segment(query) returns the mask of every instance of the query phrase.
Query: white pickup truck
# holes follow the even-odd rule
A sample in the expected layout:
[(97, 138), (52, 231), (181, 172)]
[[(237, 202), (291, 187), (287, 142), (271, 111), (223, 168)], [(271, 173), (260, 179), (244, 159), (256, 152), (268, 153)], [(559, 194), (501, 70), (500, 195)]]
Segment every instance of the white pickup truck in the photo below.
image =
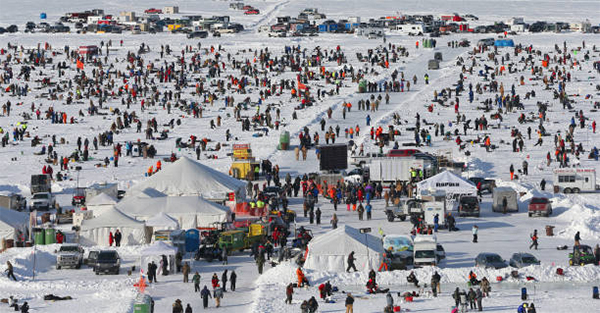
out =
[(49, 210), (55, 207), (56, 200), (52, 193), (48, 192), (38, 192), (33, 195), (31, 202), (31, 210)]
[(56, 268), (60, 269), (63, 267), (70, 267), (79, 269), (83, 263), (84, 249), (80, 245), (74, 244), (63, 244), (57, 252), (57, 259)]

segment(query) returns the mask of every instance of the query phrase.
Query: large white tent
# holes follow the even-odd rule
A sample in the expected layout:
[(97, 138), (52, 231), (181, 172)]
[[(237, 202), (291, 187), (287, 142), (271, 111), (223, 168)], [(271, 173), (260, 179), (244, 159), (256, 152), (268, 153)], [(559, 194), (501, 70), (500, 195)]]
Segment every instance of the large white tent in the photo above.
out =
[(134, 194), (123, 199), (116, 207), (120, 211), (139, 220), (147, 221), (161, 212), (165, 213), (176, 220), (182, 229), (187, 229), (199, 227), (213, 227), (215, 223), (219, 223), (231, 221), (231, 212), (229, 208), (213, 202), (208, 201), (198, 196), (174, 196), (150, 198), (145, 196), (141, 197)]
[(420, 193), (423, 191), (436, 190), (440, 190), (445, 191), (447, 200), (457, 199), (464, 195), (476, 195), (477, 191), (477, 187), (471, 182), (457, 175), (450, 171), (445, 171), (443, 172), (417, 183), (417, 192)]
[(178, 221), (170, 216), (163, 212), (161, 212), (156, 215), (146, 220), (146, 226), (155, 228), (153, 230), (174, 230), (179, 229), (179, 225)]
[(94, 217), (98, 217), (108, 210), (113, 207), (117, 204), (117, 200), (111, 196), (105, 193), (101, 193), (86, 201), (86, 206), (87, 210), (92, 211)]
[(237, 200), (245, 199), (245, 189), (246, 183), (211, 168), (186, 157), (181, 157), (180, 159), (169, 165), (164, 166), (162, 170), (132, 188), (129, 193), (134, 194), (147, 188), (152, 188), (170, 196), (176, 196), (189, 195), (200, 196), (211, 201), (223, 201), (229, 199), (229, 194), (234, 193)]
[(359, 271), (368, 271), (371, 269), (377, 269), (381, 264), (384, 251), (381, 239), (370, 234), (362, 234), (358, 229), (345, 225), (316, 237), (309, 242), (308, 247), (308, 252), (304, 266), (305, 268), (319, 270), (324, 270), (340, 272), (345, 272), (347, 265), (347, 257), (353, 250), (356, 260), (355, 265)]
[(83, 221), (81, 226), (80, 237), (83, 244), (104, 246), (109, 244), (109, 235), (111, 231), (114, 234), (117, 229), (122, 233), (121, 246), (132, 245), (137, 245), (147, 243), (149, 237), (144, 222), (138, 221), (131, 217), (113, 208), (105, 211), (101, 216)]
[(0, 206), (0, 240), (5, 239), (11, 239), (17, 241), (21, 239), (27, 239), (27, 233), (29, 220), (29, 216), (28, 214), (12, 210)]
[(175, 257), (177, 253), (178, 249), (171, 245), (162, 241), (157, 241), (149, 246), (145, 248), (141, 251), (140, 263), (141, 269), (146, 269), (148, 264), (154, 261), (158, 267), (158, 272), (162, 271), (161, 262), (163, 255), (167, 257), (168, 267), (170, 273), (175, 273)]

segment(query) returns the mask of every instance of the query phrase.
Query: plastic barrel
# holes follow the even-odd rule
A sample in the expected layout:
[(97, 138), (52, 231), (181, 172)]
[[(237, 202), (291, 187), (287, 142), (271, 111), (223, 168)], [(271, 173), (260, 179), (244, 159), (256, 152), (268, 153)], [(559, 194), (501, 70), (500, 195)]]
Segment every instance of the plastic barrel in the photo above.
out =
[(527, 288), (525, 287), (524, 286), (521, 290), (521, 298), (523, 301), (527, 300)]
[(598, 286), (594, 286), (593, 289), (593, 298), (596, 299), (600, 299), (600, 295)]
[(45, 234), (43, 230), (42, 231), (34, 233), (34, 243), (37, 245), (44, 245), (45, 243)]
[(45, 230), (45, 244), (51, 244), (56, 243), (56, 230), (52, 228), (48, 228), (46, 229)]
[(290, 137), (290, 133), (287, 131), (283, 131), (280, 136), (279, 147), (280, 150), (287, 150), (289, 149)]

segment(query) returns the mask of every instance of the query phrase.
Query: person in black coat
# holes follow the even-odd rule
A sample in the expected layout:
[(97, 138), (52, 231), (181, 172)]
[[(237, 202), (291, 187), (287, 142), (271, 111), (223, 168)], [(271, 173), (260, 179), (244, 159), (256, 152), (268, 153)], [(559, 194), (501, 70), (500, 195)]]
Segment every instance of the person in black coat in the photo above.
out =
[(200, 295), (203, 301), (203, 307), (205, 310), (208, 306), (208, 301), (209, 297), (212, 298), (210, 291), (207, 287), (206, 284), (202, 290)]
[(355, 262), (354, 251), (352, 251), (348, 256), (347, 261), (348, 265), (346, 271), (347, 272), (351, 271), (350, 270), (350, 269), (354, 269), (355, 272), (359, 271), (356, 269)]
[(188, 303), (185, 310), (185, 313), (193, 313), (192, 309), (189, 303)]
[(223, 292), (226, 292), (226, 284), (228, 279), (227, 274), (228, 270), (226, 269), (225, 269), (222, 275), (222, 276), (221, 280), (223, 285), (222, 289), (223, 287)]
[(236, 275), (235, 271), (232, 271), (230, 277), (230, 287), (231, 291), (235, 291), (236, 287), (237, 273)]
[(120, 241), (121, 243), (122, 236), (121, 232), (117, 229), (114, 235), (115, 244), (118, 248), (120, 245)]

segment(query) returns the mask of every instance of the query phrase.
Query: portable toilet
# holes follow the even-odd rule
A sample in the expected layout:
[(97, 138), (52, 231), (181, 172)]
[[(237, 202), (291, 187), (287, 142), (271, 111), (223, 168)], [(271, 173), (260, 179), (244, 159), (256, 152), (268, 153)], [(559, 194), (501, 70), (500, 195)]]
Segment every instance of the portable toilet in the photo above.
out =
[(186, 231), (185, 240), (185, 250), (189, 252), (196, 251), (197, 251), (200, 243), (200, 235), (199, 230), (195, 229), (190, 229)]
[(134, 308), (133, 312), (136, 313), (150, 313), (154, 312), (154, 302), (152, 298), (148, 295), (139, 293), (136, 297), (134, 301)]
[(338, 24), (330, 24), (328, 28), (328, 31), (331, 32), (336, 32), (338, 29)]
[(280, 134), (279, 148), (278, 146), (279, 151), (280, 150), (287, 150), (289, 149), (290, 139), (290, 135), (289, 131), (285, 131)]
[(44, 230), (45, 234), (45, 244), (52, 244), (56, 243), (56, 230), (53, 228), (48, 228)]
[(442, 61), (443, 59), (442, 52), (435, 52), (434, 57), (435, 60)]
[(328, 28), (326, 24), (321, 24), (319, 25), (318, 26), (318, 31), (321, 32), (327, 32)]
[(46, 19), (47, 18), (47, 14), (43, 12), (40, 14), (40, 19)]
[(39, 245), (44, 245), (45, 243), (45, 233), (43, 229), (39, 228), (34, 228), (33, 233), (34, 231), (34, 244)]

